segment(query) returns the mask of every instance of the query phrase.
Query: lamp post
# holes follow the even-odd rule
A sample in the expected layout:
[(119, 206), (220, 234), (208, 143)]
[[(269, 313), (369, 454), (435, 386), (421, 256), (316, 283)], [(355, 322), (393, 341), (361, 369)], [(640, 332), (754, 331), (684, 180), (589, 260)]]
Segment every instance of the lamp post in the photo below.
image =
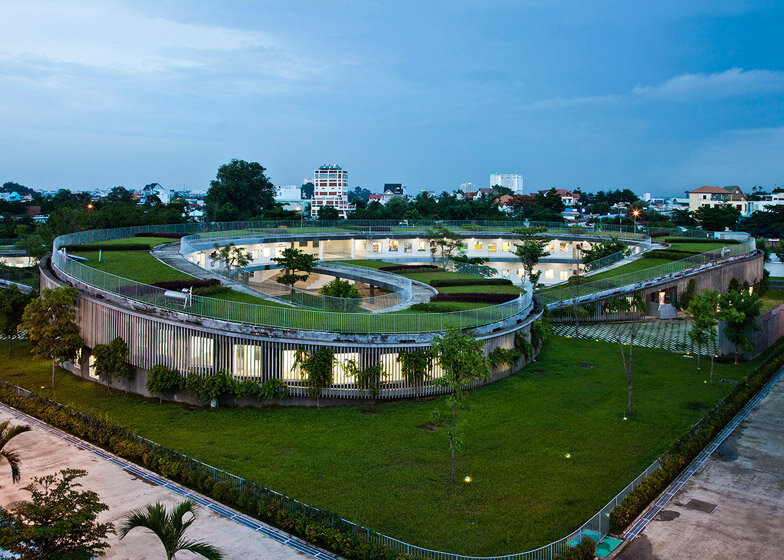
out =
[(295, 210), (300, 213), (301, 221), (301, 229), (304, 228), (304, 214), (303, 210), (301, 206), (297, 206)]
[(638, 217), (640, 213), (639, 210), (635, 209), (636, 210), (633, 210), (632, 214), (634, 218), (634, 231), (636, 234), (637, 230), (637, 217)]

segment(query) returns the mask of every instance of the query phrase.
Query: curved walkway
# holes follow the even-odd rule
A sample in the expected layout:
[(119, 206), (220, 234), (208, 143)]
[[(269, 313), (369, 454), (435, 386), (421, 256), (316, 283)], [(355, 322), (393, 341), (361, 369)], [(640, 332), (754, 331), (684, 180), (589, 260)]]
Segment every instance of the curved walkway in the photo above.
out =
[[(0, 421), (10, 419), (15, 423), (29, 424), (33, 430), (16, 437), (7, 447), (18, 451), (21, 459), (21, 482), (11, 485), (7, 465), (0, 472), (0, 506), (8, 508), (18, 501), (29, 499), (29, 493), (21, 489), (35, 477), (55, 473), (64, 468), (78, 468), (88, 471), (88, 475), (81, 479), (84, 488), (97, 492), (101, 501), (109, 505), (109, 510), (100, 515), (100, 521), (114, 523), (116, 528), (130, 510), (161, 500), (170, 506), (188, 496), (199, 503), (198, 517), (189, 534), (191, 538), (207, 541), (221, 549), (227, 559), (306, 560), (310, 558), (333, 560), (338, 557), (229, 508), (55, 428), (10, 407), (0, 404)], [(111, 547), (103, 558), (110, 560), (137, 560), (141, 558), (161, 558), (163, 551), (161, 545), (151, 533), (137, 529), (120, 541), (115, 534), (108, 539)], [(180, 553), (177, 558), (197, 558), (189, 553)]]

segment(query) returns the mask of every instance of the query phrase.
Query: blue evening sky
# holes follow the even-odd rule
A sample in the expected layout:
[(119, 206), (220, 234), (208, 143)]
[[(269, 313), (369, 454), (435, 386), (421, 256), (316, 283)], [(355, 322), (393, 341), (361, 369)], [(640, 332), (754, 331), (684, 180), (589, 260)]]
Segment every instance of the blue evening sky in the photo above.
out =
[(0, 183), (10, 179), (37, 188), (138, 187), (150, 182), (204, 191), (220, 165), (235, 157), (262, 163), (275, 184), (300, 184), (320, 163), (335, 162), (349, 170), (350, 183), (378, 191), (384, 182), (404, 182), (410, 189), (452, 190), (464, 181), (487, 187), (491, 170), (524, 174), (526, 192), (544, 187), (623, 188), (672, 196), (702, 185), (784, 186), (784, 3), (722, 0), (592, 1), (525, 0), (504, 2), (291, 0), (287, 1), (4, 1), (0, 2)]

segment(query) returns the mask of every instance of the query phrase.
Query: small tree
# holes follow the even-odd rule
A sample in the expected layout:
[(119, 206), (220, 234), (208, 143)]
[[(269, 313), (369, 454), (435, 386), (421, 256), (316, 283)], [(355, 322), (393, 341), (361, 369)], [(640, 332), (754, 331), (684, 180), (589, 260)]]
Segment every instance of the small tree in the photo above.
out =
[(619, 252), (625, 249), (626, 245), (623, 243), (614, 239), (610, 239), (593, 244), (590, 248), (583, 250), (583, 255), (582, 260), (584, 264), (590, 263)]
[(64, 469), (57, 474), (34, 478), (34, 482), (23, 489), (31, 493), (31, 501), (20, 503), (10, 515), (13, 524), (2, 528), (5, 547), (17, 554), (23, 560), (59, 559), (64, 560), (89, 560), (101, 554), (109, 546), (105, 539), (114, 529), (112, 523), (100, 523), (96, 521), (99, 514), (109, 508), (100, 502), (97, 493), (87, 490), (78, 490), (82, 485), (74, 480), (87, 475), (86, 470)]
[(715, 341), (717, 320), (716, 319), (719, 296), (717, 290), (704, 290), (702, 293), (693, 297), (685, 311), (686, 315), (690, 320), (692, 325), (688, 335), (693, 344), (697, 344), (697, 369), (700, 369), (700, 360), (701, 350), (703, 346)]
[(342, 298), (359, 298), (361, 297), (354, 283), (350, 281), (336, 278), (320, 288), (319, 293), (326, 296)]
[(10, 419), (0, 423), (0, 459), (5, 460), (11, 468), (12, 482), (17, 483), (20, 479), (20, 459), (16, 450), (6, 449), (6, 445), (15, 437), (24, 432), (30, 431), (30, 426), (26, 425), (22, 425), (10, 426)]
[(354, 360), (347, 360), (344, 366), (347, 375), (354, 378), (361, 396), (367, 391), (373, 398), (373, 404), (375, 404), (375, 400), (380, 391), (382, 383), (388, 375), (384, 370), (381, 363), (370, 365), (361, 370), (359, 366)]
[(437, 224), (425, 231), (429, 242), (431, 257), (433, 263), (440, 262), (440, 265), (443, 269), (456, 253), (465, 248), (462, 236), (454, 232), (442, 225)]
[(465, 391), (475, 382), (486, 378), (490, 375), (488, 362), (484, 350), (484, 343), (459, 330), (452, 330), (441, 336), (434, 339), (432, 346), (433, 353), (443, 372), (442, 376), (433, 380), (434, 385), (445, 387), (452, 391), (446, 400), (451, 413), (448, 422), (449, 429), (448, 433), (451, 462), (451, 481), (454, 486), (456, 480), (455, 455), (456, 441), (459, 436), (456, 432), (457, 420), (457, 409), (463, 407), (466, 396)]
[(32, 344), (32, 352), (38, 356), (52, 360), (52, 388), (55, 383), (55, 369), (56, 363), (75, 359), (83, 346), (83, 342), (79, 334), (79, 328), (75, 321), (76, 315), (74, 298), (79, 292), (73, 287), (59, 287), (53, 290), (46, 287), (39, 297), (31, 301), (25, 308), (21, 323), (18, 327), (18, 331), (26, 331), (28, 337)]
[[(185, 534), (197, 517), (196, 511), (197, 505), (195, 501), (187, 499), (177, 504), (170, 513), (164, 504), (157, 502), (132, 511), (125, 518), (119, 532), (121, 540), (134, 528), (143, 528), (149, 530), (160, 540), (165, 552), (167, 560), (173, 560), (178, 551), (187, 551), (201, 556), (210, 560), (220, 560), (224, 557), (222, 552), (212, 545), (201, 541), (193, 541), (185, 538)], [(186, 521), (185, 516), (191, 515)]]
[(251, 261), (251, 255), (245, 250), (237, 246), (232, 242), (224, 246), (214, 244), (214, 249), (209, 256), (212, 262), (220, 262), (225, 268), (227, 273), (230, 277), (233, 268), (241, 268), (247, 266)]
[(149, 371), (146, 387), (148, 391), (151, 395), (157, 395), (161, 404), (164, 394), (176, 389), (180, 389), (184, 387), (185, 381), (179, 371), (175, 369), (171, 369), (161, 364), (157, 364)]
[(17, 328), (21, 324), (25, 307), (35, 298), (34, 294), (26, 294), (20, 290), (13, 284), (0, 290), (0, 334), (9, 340), (8, 353), (10, 357), (12, 350), (12, 343), (18, 332)]
[(737, 366), (739, 359), (739, 351), (749, 352), (753, 351), (754, 346), (748, 334), (748, 330), (759, 330), (760, 328), (754, 320), (760, 315), (762, 303), (757, 296), (750, 293), (746, 290), (737, 291), (733, 290), (722, 294), (719, 298), (719, 317), (725, 324), (724, 332), (727, 338), (735, 347), (735, 362)]
[(628, 357), (628, 363), (627, 363), (623, 340), (624, 336), (623, 327), (619, 325), (611, 325), (614, 339), (618, 342), (620, 349), (625, 373), (627, 381), (628, 403), (628, 413), (630, 416), (633, 412), (633, 385), (632, 381), (633, 367), (633, 346), (636, 335), (642, 325), (641, 323), (632, 323), (629, 330)]
[(525, 277), (529, 279), (533, 287), (535, 287), (541, 275), (541, 271), (534, 273), (535, 266), (539, 263), (540, 259), (551, 254), (543, 249), (550, 240), (542, 235), (548, 230), (544, 227), (528, 227), (513, 230), (513, 233), (517, 234), (522, 243), (516, 244), (514, 253), (520, 260), (523, 267)]
[(401, 364), (401, 368), (403, 376), (414, 388), (417, 400), (420, 395), (421, 387), (426, 379), (430, 378), (430, 370), (433, 360), (433, 353), (429, 350), (422, 350), (402, 351), (398, 352), (397, 361)]
[(126, 360), (128, 350), (127, 345), (121, 337), (117, 337), (106, 345), (97, 345), (94, 349), (93, 354), (95, 358), (95, 368), (97, 374), (106, 376), (108, 384), (111, 386), (113, 378), (117, 377), (126, 381), (126, 392), (128, 392), (130, 383), (134, 378), (134, 369)]
[(289, 286), (293, 289), (293, 285), (297, 282), (307, 280), (312, 270), (317, 264), (317, 256), (306, 253), (301, 250), (292, 247), (283, 250), (280, 257), (274, 257), (273, 260), (284, 269), (284, 275), (276, 278), (276, 282)]
[(298, 371), (307, 388), (309, 396), (317, 399), (317, 407), (320, 408), (320, 397), (322, 390), (332, 385), (333, 377), (334, 352), (331, 348), (325, 347), (321, 347), (315, 352), (310, 352), (301, 348), (297, 349), (295, 355), (294, 370)]

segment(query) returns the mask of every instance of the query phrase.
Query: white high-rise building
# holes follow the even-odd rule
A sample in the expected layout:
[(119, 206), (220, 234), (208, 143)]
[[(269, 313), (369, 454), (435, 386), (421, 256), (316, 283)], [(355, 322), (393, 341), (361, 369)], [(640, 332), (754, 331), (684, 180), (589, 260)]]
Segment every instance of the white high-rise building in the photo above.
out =
[(490, 176), (490, 187), (498, 186), (497, 185), (511, 189), (515, 194), (523, 194), (523, 176), (519, 174), (509, 174), (494, 172)]
[(349, 205), (347, 200), (348, 188), (348, 174), (347, 170), (343, 170), (340, 166), (327, 164), (314, 171), (314, 193), (311, 202), (311, 217), (317, 217), (319, 208), (323, 206), (330, 206), (338, 210), (339, 216), (343, 219), (347, 217), (348, 212), (354, 210), (354, 205)]

